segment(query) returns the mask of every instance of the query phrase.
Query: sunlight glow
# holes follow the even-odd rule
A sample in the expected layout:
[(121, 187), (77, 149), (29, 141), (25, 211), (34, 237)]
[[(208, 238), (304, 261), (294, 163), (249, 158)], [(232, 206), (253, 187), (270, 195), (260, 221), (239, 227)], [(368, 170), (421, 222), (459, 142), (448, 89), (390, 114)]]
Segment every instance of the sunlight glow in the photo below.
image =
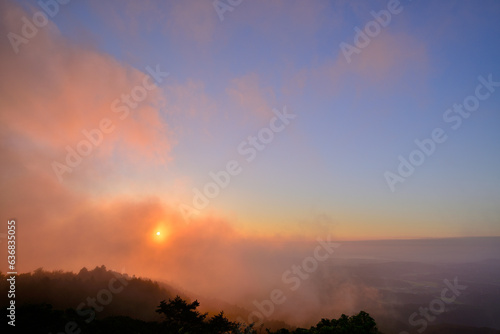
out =
[(171, 233), (170, 229), (166, 222), (162, 221), (160, 221), (155, 224), (152, 227), (149, 231), (149, 237), (152, 242), (153, 246), (154, 244), (158, 245), (156, 246), (165, 245), (165, 243), (168, 239)]

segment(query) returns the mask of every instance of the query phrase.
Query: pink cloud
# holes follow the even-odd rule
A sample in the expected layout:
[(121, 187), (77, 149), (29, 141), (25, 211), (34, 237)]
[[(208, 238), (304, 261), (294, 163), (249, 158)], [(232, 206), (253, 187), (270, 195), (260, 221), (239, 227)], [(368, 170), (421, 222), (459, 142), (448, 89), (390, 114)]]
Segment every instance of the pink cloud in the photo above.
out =
[(220, 23), (211, 1), (184, 1), (180, 2), (174, 2), (172, 6), (169, 10), (169, 15), (166, 27), (169, 34), (173, 35), (176, 39), (181, 41), (187, 39), (200, 44), (205, 44), (209, 42), (213, 39), (217, 25)]
[(348, 70), (360, 75), (364, 80), (368, 80), (372, 84), (382, 81), (390, 81), (394, 82), (399, 80), (410, 71), (420, 73), (427, 70), (428, 64), (427, 50), (423, 42), (418, 40), (409, 34), (384, 32), (374, 38), (366, 48), (362, 49), (360, 54), (353, 56), (352, 66), (347, 66)]
[[(134, 88), (142, 85), (148, 73), (133, 68), (120, 63), (111, 57), (90, 48), (83, 48), (70, 43), (51, 29), (46, 29), (42, 27), (36, 36), (20, 47), (20, 52), (16, 55), (11, 48), (1, 48), (0, 53), (0, 61), (4, 67), (2, 80), (0, 82), (2, 104), (0, 112), (2, 127), (9, 137), (21, 140), (31, 149), (40, 151), (45, 159), (40, 160), (46, 162), (52, 158), (63, 163), (66, 153), (65, 146), (75, 148), (78, 143), (86, 139), (82, 131), (90, 131), (99, 127), (102, 119), (109, 119), (113, 132), (103, 135), (102, 144), (96, 146), (86, 162), (88, 168), (94, 168), (102, 161), (121, 151), (124, 158), (133, 164), (141, 164), (145, 162), (164, 162), (168, 160), (172, 143), (167, 125), (161, 117), (157, 107), (162, 103), (161, 89), (155, 88), (146, 91), (146, 97), (133, 108), (128, 108), (130, 112), (126, 118), (121, 119), (122, 113), (113, 108), (113, 102), (122, 99), (123, 94), (130, 95)], [(15, 5), (4, 3), (6, 10), (2, 10), (2, 34), (19, 30), (21, 16), (28, 15)], [(4, 21), (4, 16), (10, 13), (10, 18)], [(124, 106), (123, 102), (119, 102), (115, 107)], [(46, 166), (49, 171), (51, 167), (50, 162)], [(154, 81), (150, 77), (149, 86)]]
[[(367, 88), (379, 90), (391, 90), (396, 85), (406, 87), (420, 83), (429, 71), (428, 52), (423, 42), (406, 33), (392, 33), (388, 31), (382, 31), (378, 36), (374, 37), (366, 47), (360, 49), (359, 54), (353, 53), (351, 57), (351, 62), (349, 63), (340, 49), (337, 55), (315, 67), (298, 69), (290, 66), (286, 73), (288, 79), (282, 89), (284, 93), (292, 95), (301, 93), (306, 88), (312, 88), (320, 94), (335, 95), (340, 94), (354, 76), (357, 80), (356, 89), (361, 91)], [(401, 82), (403, 78), (410, 73), (414, 79), (413, 83)], [(349, 40), (345, 42), (355, 47), (354, 42)]]
[(217, 107), (216, 102), (211, 99), (205, 92), (205, 85), (202, 81), (189, 79), (184, 83), (174, 83), (167, 86), (164, 90), (166, 98), (166, 105), (165, 107), (169, 115), (176, 117), (183, 115), (190, 118), (199, 117), (206, 120), (214, 116), (217, 111)]
[(271, 87), (263, 87), (258, 75), (255, 73), (251, 73), (232, 80), (229, 87), (226, 90), (226, 92), (235, 104), (238, 109), (245, 113), (245, 119), (250, 118), (247, 116), (254, 117), (260, 120), (269, 120), (272, 114), (272, 109), (277, 107), (275, 93)]

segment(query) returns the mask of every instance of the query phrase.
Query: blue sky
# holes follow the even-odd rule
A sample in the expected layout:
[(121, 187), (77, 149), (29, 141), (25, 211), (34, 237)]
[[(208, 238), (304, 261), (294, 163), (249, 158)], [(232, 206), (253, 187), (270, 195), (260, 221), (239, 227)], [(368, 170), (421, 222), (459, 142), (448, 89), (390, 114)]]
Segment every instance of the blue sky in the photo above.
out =
[[(201, 189), (210, 179), (209, 172), (224, 169), (228, 161), (237, 160), (243, 169), (196, 217), (221, 217), (237, 229), (254, 234), (304, 234), (312, 236), (321, 232), (313, 225), (304, 231), (302, 223), (319, 214), (327, 215), (331, 221), (330, 232), (343, 239), (367, 239), (500, 235), (500, 140), (500, 86), (454, 131), (442, 118), (445, 111), (474, 93), (480, 76), (500, 83), (500, 23), (500, 4), (496, 1), (401, 1), (350, 2), (346, 1), (244, 1), (220, 21), (212, 1), (175, 2), (145, 1), (74, 1), (62, 6), (41, 34), (62, 50), (61, 60), (73, 51), (75, 63), (82, 50), (128, 73), (123, 88), (134, 86), (147, 67), (158, 66), (171, 74), (145, 103), (149, 109), (137, 109), (138, 118), (156, 114), (161, 135), (143, 143), (159, 150), (151, 161), (142, 157), (141, 146), (130, 154), (127, 146), (136, 147), (125, 128), (119, 128), (116, 135), (124, 137), (98, 147), (95, 159), (91, 157), (64, 178), (63, 189), (91, 200), (107, 197), (155, 198), (175, 211), (182, 204), (193, 206), (193, 188)], [(429, 138), (434, 128), (442, 128), (448, 137), (403, 183), (397, 183), (392, 191), (384, 176), (385, 171), (397, 172), (399, 155), (407, 159), (416, 146), (413, 140)], [(296, 116), (249, 164), (237, 151), (239, 144), (269, 125), (274, 110), (285, 108)], [(355, 45), (355, 28), (363, 29), (374, 19), (371, 12), (386, 10), (390, 3), (400, 9), (360, 53), (352, 55), (350, 63), (342, 54), (340, 43)], [(42, 156), (63, 158), (65, 145), (76, 145), (77, 138), (62, 135), (60, 144), (39, 152)], [(40, 58), (50, 57), (50, 51), (38, 36), (36, 40), (21, 46), (21, 52), (29, 53), (39, 46)], [(20, 1), (10, 4), (17, 8), (20, 3), (27, 14), (41, 10), (34, 1)], [(112, 101), (116, 95), (92, 91), (92, 85), (79, 88)], [(104, 80), (96, 71), (88, 82)], [(43, 170), (57, 181), (49, 165)], [(61, 65), (61, 76), (72, 72)], [(16, 20), (9, 29), (21, 29)], [(22, 134), (33, 142), (40, 138)], [(151, 129), (146, 126), (141, 133), (149, 133)]]

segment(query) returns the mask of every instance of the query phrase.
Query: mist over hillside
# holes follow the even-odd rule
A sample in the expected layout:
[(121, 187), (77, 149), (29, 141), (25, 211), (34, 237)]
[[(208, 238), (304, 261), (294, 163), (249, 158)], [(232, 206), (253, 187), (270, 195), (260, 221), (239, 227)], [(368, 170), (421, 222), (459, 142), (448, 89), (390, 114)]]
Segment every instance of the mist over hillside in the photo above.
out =
[(358, 334), (499, 333), (500, 325), (500, 0), (177, 0), (0, 0), (0, 198), (0, 307), (4, 307), (3, 325), (9, 332), (63, 334)]
[[(198, 299), (201, 303), (200, 310), (214, 314), (223, 309), (229, 319), (275, 329), (295, 326), (307, 328), (322, 318), (331, 318), (366, 311), (375, 318), (380, 329), (386, 333), (398, 333), (405, 330), (412, 333), (419, 329), (451, 325), (475, 328), (486, 327), (500, 331), (500, 279), (499, 238), (474, 238), (468, 239), (434, 240), (401, 240), (339, 243), (329, 258), (321, 261), (313, 268), (311, 260), (317, 247), (294, 259), (288, 259), (293, 265), (281, 266), (282, 270), (254, 272), (253, 277), (268, 277), (267, 281), (254, 280), (258, 286), (246, 293), (248, 298), (230, 300), (216, 294), (197, 291), (181, 281), (165, 283), (123, 274), (98, 266), (91, 270), (84, 268), (75, 273), (60, 271), (47, 271), (40, 269), (18, 276), (18, 305), (48, 303), (56, 309), (75, 308), (84, 320), (95, 317), (86, 308), (94, 307), (96, 320), (112, 316), (127, 316), (146, 321), (159, 321), (160, 317), (154, 311), (161, 300), (173, 298), (176, 294), (191, 300)], [(268, 268), (270, 263), (287, 262), (279, 258), (280, 252), (259, 259), (260, 266), (248, 267), (248, 274), (259, 268)], [(428, 319), (419, 313), (422, 307), (435, 310)], [(233, 269), (229, 267), (217, 274), (226, 276)], [(453, 285), (457, 286), (456, 297), (450, 289)], [(6, 288), (6, 281), (2, 275), (2, 289)], [(281, 292), (280, 298), (276, 298), (277, 291)], [(450, 303), (439, 300), (453, 299)], [(371, 254), (362, 258), (359, 254)], [(473, 256), (468, 252), (464, 249), (472, 250)], [(104, 293), (102, 289), (114, 291)], [(204, 273), (200, 271), (200, 280)]]
[(416, 239), (384, 240), (358, 241), (348, 241), (342, 243), (342, 254), (340, 257), (347, 258), (380, 260), (403, 261), (410, 261), (430, 263), (463, 263), (488, 260), (493, 259), (500, 259), (500, 237), (465, 237), (463, 238), (438, 238)]

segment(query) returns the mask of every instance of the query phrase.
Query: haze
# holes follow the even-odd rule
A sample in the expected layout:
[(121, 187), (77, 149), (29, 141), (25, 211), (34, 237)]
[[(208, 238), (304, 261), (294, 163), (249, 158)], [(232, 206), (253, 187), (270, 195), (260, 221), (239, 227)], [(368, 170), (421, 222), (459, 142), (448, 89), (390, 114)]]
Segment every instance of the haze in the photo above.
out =
[[(214, 1), (71, 1), (67, 3), (6, 0), (0, 1), (0, 70), (1, 201), (2, 220), (16, 219), (18, 271), (25, 274), (39, 268), (79, 272), (80, 268), (104, 265), (113, 270), (165, 282), (192, 295), (253, 310), (255, 300), (269, 299), (274, 288), (286, 291), (287, 300), (270, 318), (298, 326), (312, 324), (317, 317), (366, 310), (389, 319), (394, 309), (383, 288), (367, 278), (372, 274), (390, 284), (404, 281), (400, 273), (455, 268), (432, 277), (436, 282), (463, 276), (474, 266), (497, 268), (500, 258), (500, 69), (499, 65), (500, 3), (496, 1), (307, 1), (235, 1), (225, 7)], [(286, 272), (309, 261), (310, 275), (295, 282)], [(496, 270), (488, 280), (497, 291), (500, 274)], [(482, 325), (500, 329), (498, 322), (485, 321)], [(1, 240), (5, 240), (7, 224), (0, 225)], [(377, 276), (386, 264), (390, 276)], [(2, 241), (2, 256), (8, 256)]]

